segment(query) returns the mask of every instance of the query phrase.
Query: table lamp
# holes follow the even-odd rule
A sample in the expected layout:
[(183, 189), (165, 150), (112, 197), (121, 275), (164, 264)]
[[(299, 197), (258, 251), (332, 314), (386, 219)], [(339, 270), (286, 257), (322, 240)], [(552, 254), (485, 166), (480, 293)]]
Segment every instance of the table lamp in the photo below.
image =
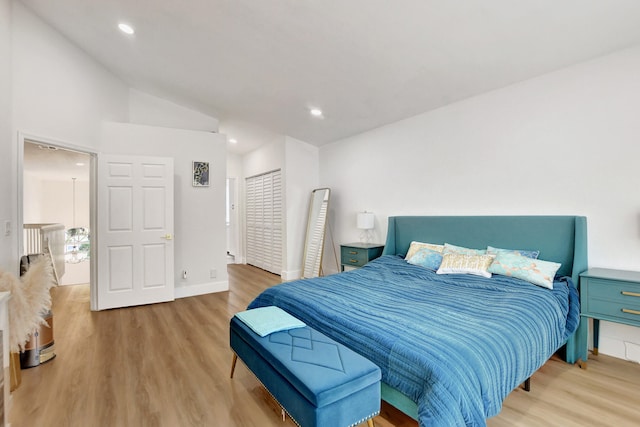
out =
[(363, 230), (360, 235), (360, 243), (371, 243), (371, 231), (374, 227), (374, 213), (363, 211), (365, 212), (357, 212), (357, 228)]

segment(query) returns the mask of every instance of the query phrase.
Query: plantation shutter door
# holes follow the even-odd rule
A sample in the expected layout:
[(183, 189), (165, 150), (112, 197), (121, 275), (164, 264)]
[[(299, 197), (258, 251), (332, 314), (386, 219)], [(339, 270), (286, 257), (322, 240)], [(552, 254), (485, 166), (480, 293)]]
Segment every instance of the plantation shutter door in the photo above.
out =
[(263, 178), (261, 176), (255, 178), (255, 249), (255, 262), (253, 265), (263, 268), (263, 260), (264, 256), (263, 251), (264, 244), (263, 239), (263, 226), (264, 228), (263, 219), (264, 221), (263, 214), (264, 209), (263, 202)]
[(255, 190), (255, 180), (247, 179), (246, 184), (246, 231), (247, 247), (246, 251), (247, 263), (250, 264), (255, 265), (256, 261), (256, 255), (255, 251), (256, 243), (256, 230), (255, 232), (256, 224)]
[(282, 183), (280, 170), (272, 176), (272, 207), (273, 205), (272, 222), (271, 250), (272, 258), (272, 266), (269, 271), (278, 273), (275, 274), (281, 274), (282, 268), (283, 229), (282, 208)]
[(262, 175), (246, 178), (246, 193), (247, 259), (247, 263), (258, 267), (276, 274), (282, 274), (282, 187), (281, 172), (277, 170)]

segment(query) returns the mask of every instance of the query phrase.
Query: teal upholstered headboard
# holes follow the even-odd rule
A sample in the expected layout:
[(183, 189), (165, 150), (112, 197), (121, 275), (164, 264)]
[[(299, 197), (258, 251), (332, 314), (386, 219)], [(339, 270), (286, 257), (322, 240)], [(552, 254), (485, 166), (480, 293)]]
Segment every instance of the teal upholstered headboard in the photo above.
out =
[(471, 248), (485, 248), (489, 246), (518, 249), (540, 250), (539, 259), (557, 262), (562, 264), (557, 274), (563, 276), (571, 276), (575, 285), (578, 285), (579, 274), (587, 269), (587, 237), (586, 218), (582, 216), (398, 216), (389, 218), (387, 239), (384, 254), (405, 255), (412, 240), (439, 244), (448, 243)]
[[(447, 243), (473, 248), (483, 248), (490, 246), (503, 248), (540, 250), (539, 259), (557, 262), (563, 264), (556, 274), (571, 277), (575, 286), (579, 285), (579, 275), (588, 268), (587, 249), (587, 230), (586, 217), (580, 216), (397, 216), (389, 218), (387, 239), (383, 254), (405, 255), (412, 241), (417, 241), (440, 244)], [(585, 332), (577, 332), (566, 342), (566, 362), (575, 363), (582, 355), (582, 347), (586, 348)], [(587, 327), (581, 322), (580, 329)]]

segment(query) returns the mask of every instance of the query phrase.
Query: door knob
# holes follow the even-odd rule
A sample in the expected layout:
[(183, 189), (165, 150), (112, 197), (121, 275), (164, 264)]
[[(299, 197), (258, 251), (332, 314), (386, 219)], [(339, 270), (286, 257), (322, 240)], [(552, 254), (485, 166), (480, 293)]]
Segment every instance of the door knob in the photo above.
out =
[(166, 234), (163, 236), (161, 237), (167, 240), (172, 240), (172, 234)]

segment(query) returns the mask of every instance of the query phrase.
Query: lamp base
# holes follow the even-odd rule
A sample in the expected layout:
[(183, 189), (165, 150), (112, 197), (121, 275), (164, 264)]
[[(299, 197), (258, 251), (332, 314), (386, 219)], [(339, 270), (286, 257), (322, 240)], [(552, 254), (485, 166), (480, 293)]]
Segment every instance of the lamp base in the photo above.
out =
[(367, 244), (371, 243), (372, 239), (371, 233), (370, 230), (367, 229), (362, 231), (359, 238), (360, 238), (360, 243)]

